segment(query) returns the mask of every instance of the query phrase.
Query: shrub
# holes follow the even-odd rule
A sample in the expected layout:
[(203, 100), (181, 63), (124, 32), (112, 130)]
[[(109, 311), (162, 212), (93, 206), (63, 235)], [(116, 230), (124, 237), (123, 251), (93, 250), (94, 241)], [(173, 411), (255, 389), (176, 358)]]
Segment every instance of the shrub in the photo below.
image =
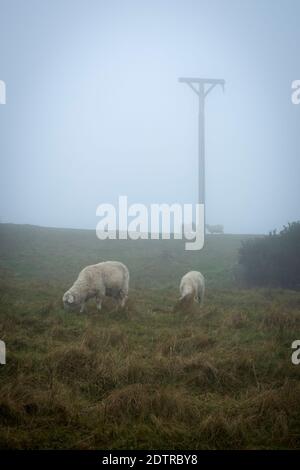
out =
[(253, 286), (258, 286), (279, 287), (293, 289), (300, 289), (300, 222), (289, 223), (278, 235), (275, 231), (266, 236), (261, 238), (251, 239), (243, 242), (239, 252), (239, 263), (243, 268), (243, 277), (247, 284)]

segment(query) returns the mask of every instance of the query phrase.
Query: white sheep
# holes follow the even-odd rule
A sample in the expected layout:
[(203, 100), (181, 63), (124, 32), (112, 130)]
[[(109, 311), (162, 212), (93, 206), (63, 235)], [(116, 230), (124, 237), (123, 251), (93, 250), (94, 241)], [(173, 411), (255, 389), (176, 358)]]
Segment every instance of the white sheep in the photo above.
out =
[(218, 225), (210, 225), (206, 224), (206, 226), (205, 226), (209, 233), (214, 234), (224, 234), (224, 226), (220, 224)]
[(69, 290), (65, 292), (62, 299), (65, 308), (72, 307), (80, 307), (80, 313), (84, 312), (86, 301), (91, 298), (96, 298), (97, 309), (101, 310), (102, 301), (105, 296), (113, 297), (118, 303), (123, 308), (128, 297), (129, 283), (129, 271), (125, 265), (116, 261), (107, 261), (85, 267), (79, 274), (77, 279)]
[(180, 292), (180, 302), (191, 302), (194, 300), (200, 303), (201, 307), (204, 299), (205, 285), (205, 281), (204, 277), (200, 272), (196, 271), (190, 271), (183, 276), (181, 280), (179, 288)]

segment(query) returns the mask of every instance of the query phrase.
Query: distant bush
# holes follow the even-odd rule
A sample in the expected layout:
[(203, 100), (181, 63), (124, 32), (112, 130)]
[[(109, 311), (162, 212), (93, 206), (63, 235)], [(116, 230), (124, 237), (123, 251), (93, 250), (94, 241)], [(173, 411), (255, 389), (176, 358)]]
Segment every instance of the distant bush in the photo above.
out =
[(239, 252), (239, 263), (243, 269), (243, 277), (247, 284), (254, 286), (261, 286), (278, 287), (294, 289), (300, 289), (300, 221), (291, 223), (286, 226), (278, 234), (275, 230), (267, 236), (260, 238), (253, 239), (243, 242)]

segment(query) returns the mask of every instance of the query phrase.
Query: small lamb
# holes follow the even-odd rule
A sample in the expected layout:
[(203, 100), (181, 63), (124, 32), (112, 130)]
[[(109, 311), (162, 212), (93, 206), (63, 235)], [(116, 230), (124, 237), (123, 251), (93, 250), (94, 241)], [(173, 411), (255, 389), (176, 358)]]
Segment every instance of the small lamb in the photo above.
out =
[(204, 277), (200, 272), (196, 271), (190, 271), (183, 276), (181, 280), (179, 289), (180, 291), (180, 302), (186, 302), (190, 303), (194, 300), (198, 302), (202, 306), (204, 298), (205, 286), (205, 281)]
[(72, 307), (80, 307), (80, 313), (84, 312), (86, 300), (96, 297), (97, 309), (101, 310), (102, 301), (105, 296), (113, 297), (117, 301), (119, 306), (124, 307), (128, 297), (129, 285), (129, 271), (125, 265), (116, 261), (108, 261), (88, 266), (80, 272), (78, 277), (71, 288), (63, 295), (63, 303), (65, 308)]

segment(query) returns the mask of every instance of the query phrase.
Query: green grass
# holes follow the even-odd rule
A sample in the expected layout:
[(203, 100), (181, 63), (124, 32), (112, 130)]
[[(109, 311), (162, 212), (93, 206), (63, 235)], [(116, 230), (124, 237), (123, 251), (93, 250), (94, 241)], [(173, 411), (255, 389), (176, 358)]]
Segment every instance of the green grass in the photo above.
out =
[(233, 277), (233, 268), (236, 262), (237, 252), (241, 242), (247, 236), (233, 235), (207, 236), (204, 249), (200, 251), (186, 251), (182, 240), (139, 240), (135, 241), (127, 240), (119, 241), (113, 240), (101, 241), (97, 239), (95, 231), (88, 230), (55, 229), (24, 225), (0, 224), (0, 258), (2, 267), (12, 272), (14, 276), (26, 279), (35, 279), (52, 282), (58, 280), (67, 284), (73, 281), (80, 269), (87, 265), (110, 259), (123, 261), (128, 267), (131, 274), (131, 283), (133, 287), (158, 288), (177, 288), (179, 278), (189, 269), (200, 267), (210, 284), (226, 287), (232, 285)]
[[(0, 336), (7, 344), (7, 364), (0, 367), (0, 447), (26, 449), (34, 448), (115, 449), (161, 449), (300, 448), (300, 368), (291, 364), (291, 342), (300, 337), (300, 292), (264, 289), (241, 290), (234, 283), (234, 269), (242, 236), (209, 236), (202, 252), (186, 252), (181, 241), (113, 241), (99, 242), (92, 231), (63, 230), (1, 224), (0, 229)], [(62, 295), (85, 265), (108, 259), (118, 259), (128, 265), (131, 275), (130, 299), (125, 311), (116, 311), (109, 298), (99, 314), (91, 300), (86, 315), (63, 311), (61, 303)], [(172, 311), (178, 297), (178, 284), (181, 276), (190, 269), (201, 269), (207, 280), (207, 296), (202, 310), (195, 306), (188, 311)]]

